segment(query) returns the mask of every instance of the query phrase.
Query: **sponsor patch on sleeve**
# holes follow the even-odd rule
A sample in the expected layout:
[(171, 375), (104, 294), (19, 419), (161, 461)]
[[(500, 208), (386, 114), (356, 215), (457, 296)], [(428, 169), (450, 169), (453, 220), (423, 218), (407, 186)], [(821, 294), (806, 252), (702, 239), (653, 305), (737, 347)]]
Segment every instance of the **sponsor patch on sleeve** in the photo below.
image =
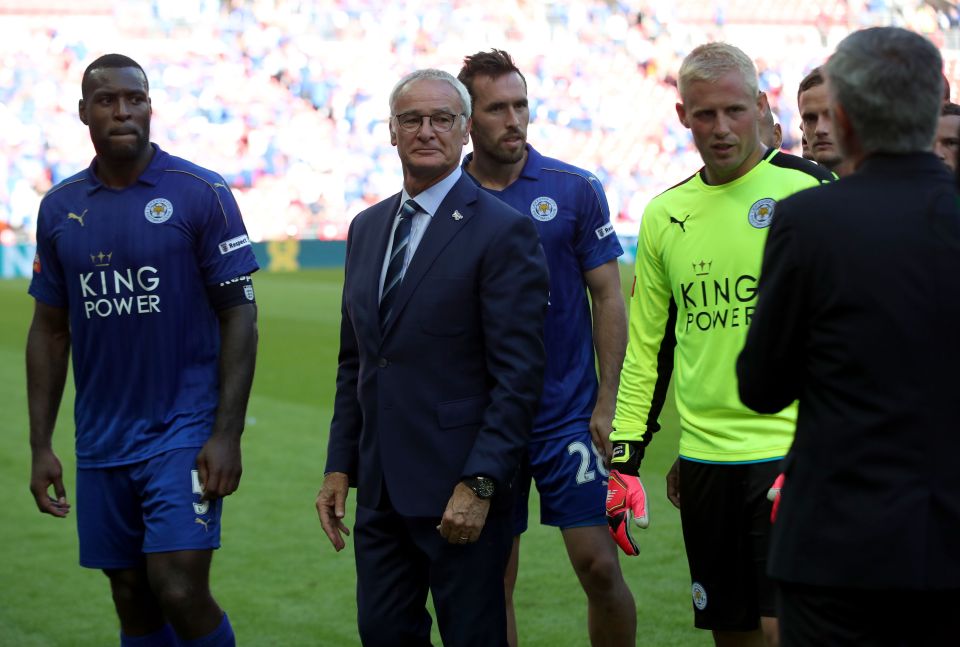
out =
[(602, 239), (608, 236), (614, 232), (614, 227), (612, 223), (608, 223), (594, 231), (598, 239)]
[(219, 243), (219, 248), (221, 255), (224, 255), (251, 244), (247, 235), (242, 235)]

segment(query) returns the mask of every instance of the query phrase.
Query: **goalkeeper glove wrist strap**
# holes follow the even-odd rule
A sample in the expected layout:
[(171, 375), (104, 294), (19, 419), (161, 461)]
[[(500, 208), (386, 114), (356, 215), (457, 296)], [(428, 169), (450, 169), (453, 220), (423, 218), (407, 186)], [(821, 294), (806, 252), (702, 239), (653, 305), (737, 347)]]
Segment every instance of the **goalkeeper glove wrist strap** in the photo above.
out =
[(613, 450), (610, 465), (611, 469), (615, 469), (621, 473), (633, 476), (638, 476), (641, 462), (644, 456), (645, 450), (644, 446), (638, 442), (622, 441), (613, 443)]

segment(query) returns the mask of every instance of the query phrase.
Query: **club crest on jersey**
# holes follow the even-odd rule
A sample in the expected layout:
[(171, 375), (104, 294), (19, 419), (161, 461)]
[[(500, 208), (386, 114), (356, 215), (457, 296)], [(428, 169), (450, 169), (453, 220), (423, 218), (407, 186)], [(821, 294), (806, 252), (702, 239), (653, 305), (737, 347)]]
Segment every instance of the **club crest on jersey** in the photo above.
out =
[(245, 296), (248, 301), (254, 301), (254, 291), (252, 285), (246, 285), (242, 287)]
[(40, 274), (42, 269), (40, 257), (38, 252), (37, 252), (34, 259), (33, 264), (33, 272), (36, 274)]
[(748, 213), (748, 220), (753, 227), (761, 229), (769, 227), (772, 221), (775, 209), (776, 201), (771, 198), (763, 198), (753, 203)]
[(702, 611), (707, 607), (707, 594), (704, 587), (698, 582), (694, 582), (692, 586), (692, 597), (694, 606), (699, 610)]
[(542, 196), (535, 199), (531, 204), (530, 210), (533, 217), (537, 220), (543, 222), (549, 221), (556, 217), (558, 210), (557, 203), (551, 198), (546, 196)]
[(157, 198), (147, 203), (144, 213), (147, 220), (152, 223), (157, 224), (163, 223), (170, 219), (173, 213), (173, 206), (171, 202), (164, 198)]

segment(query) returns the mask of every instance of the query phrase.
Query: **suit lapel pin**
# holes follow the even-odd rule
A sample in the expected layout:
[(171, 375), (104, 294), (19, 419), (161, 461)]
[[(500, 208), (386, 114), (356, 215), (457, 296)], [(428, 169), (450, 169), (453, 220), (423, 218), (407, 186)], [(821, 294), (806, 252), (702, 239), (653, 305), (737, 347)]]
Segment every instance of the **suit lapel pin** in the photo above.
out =
[(457, 210), (455, 210), (452, 215), (452, 217), (455, 221), (459, 221), (463, 219), (463, 215)]

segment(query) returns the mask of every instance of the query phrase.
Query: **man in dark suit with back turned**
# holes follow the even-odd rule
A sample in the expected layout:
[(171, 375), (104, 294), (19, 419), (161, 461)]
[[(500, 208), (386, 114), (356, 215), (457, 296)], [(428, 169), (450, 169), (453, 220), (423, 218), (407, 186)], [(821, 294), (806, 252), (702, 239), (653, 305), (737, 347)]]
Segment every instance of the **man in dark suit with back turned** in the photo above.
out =
[(324, 482), (316, 500), (322, 527), (336, 550), (343, 549), (345, 502), (349, 485), (357, 487), (356, 551), (358, 624), (364, 646), (430, 645), (431, 619), (425, 608), (428, 589), (432, 593), (441, 635), (445, 645), (506, 645), (503, 576), (512, 541), (510, 488), (531, 429), (535, 407), (540, 395), (545, 358), (542, 329), (549, 291), (546, 264), (534, 223), (463, 177), (459, 162), (470, 128), (471, 102), (466, 88), (453, 76), (437, 70), (421, 70), (404, 77), (391, 92), (390, 140), (398, 149), (404, 176), (403, 191), (356, 216), (348, 234), (337, 387)]
[(942, 97), (941, 57), (933, 45), (921, 36), (895, 27), (858, 31), (841, 42), (825, 68), (836, 141), (857, 170), (840, 181), (796, 194), (780, 203), (765, 247), (756, 312), (737, 366), (742, 402), (760, 412), (773, 412), (799, 398), (799, 414), (794, 444), (784, 463), (785, 481), (772, 537), (769, 572), (781, 585), (781, 647), (808, 645), (892, 646), (957, 644), (953, 608), (960, 593), (960, 482), (957, 465), (960, 437), (956, 406), (960, 385), (960, 212), (952, 176), (931, 150)]

